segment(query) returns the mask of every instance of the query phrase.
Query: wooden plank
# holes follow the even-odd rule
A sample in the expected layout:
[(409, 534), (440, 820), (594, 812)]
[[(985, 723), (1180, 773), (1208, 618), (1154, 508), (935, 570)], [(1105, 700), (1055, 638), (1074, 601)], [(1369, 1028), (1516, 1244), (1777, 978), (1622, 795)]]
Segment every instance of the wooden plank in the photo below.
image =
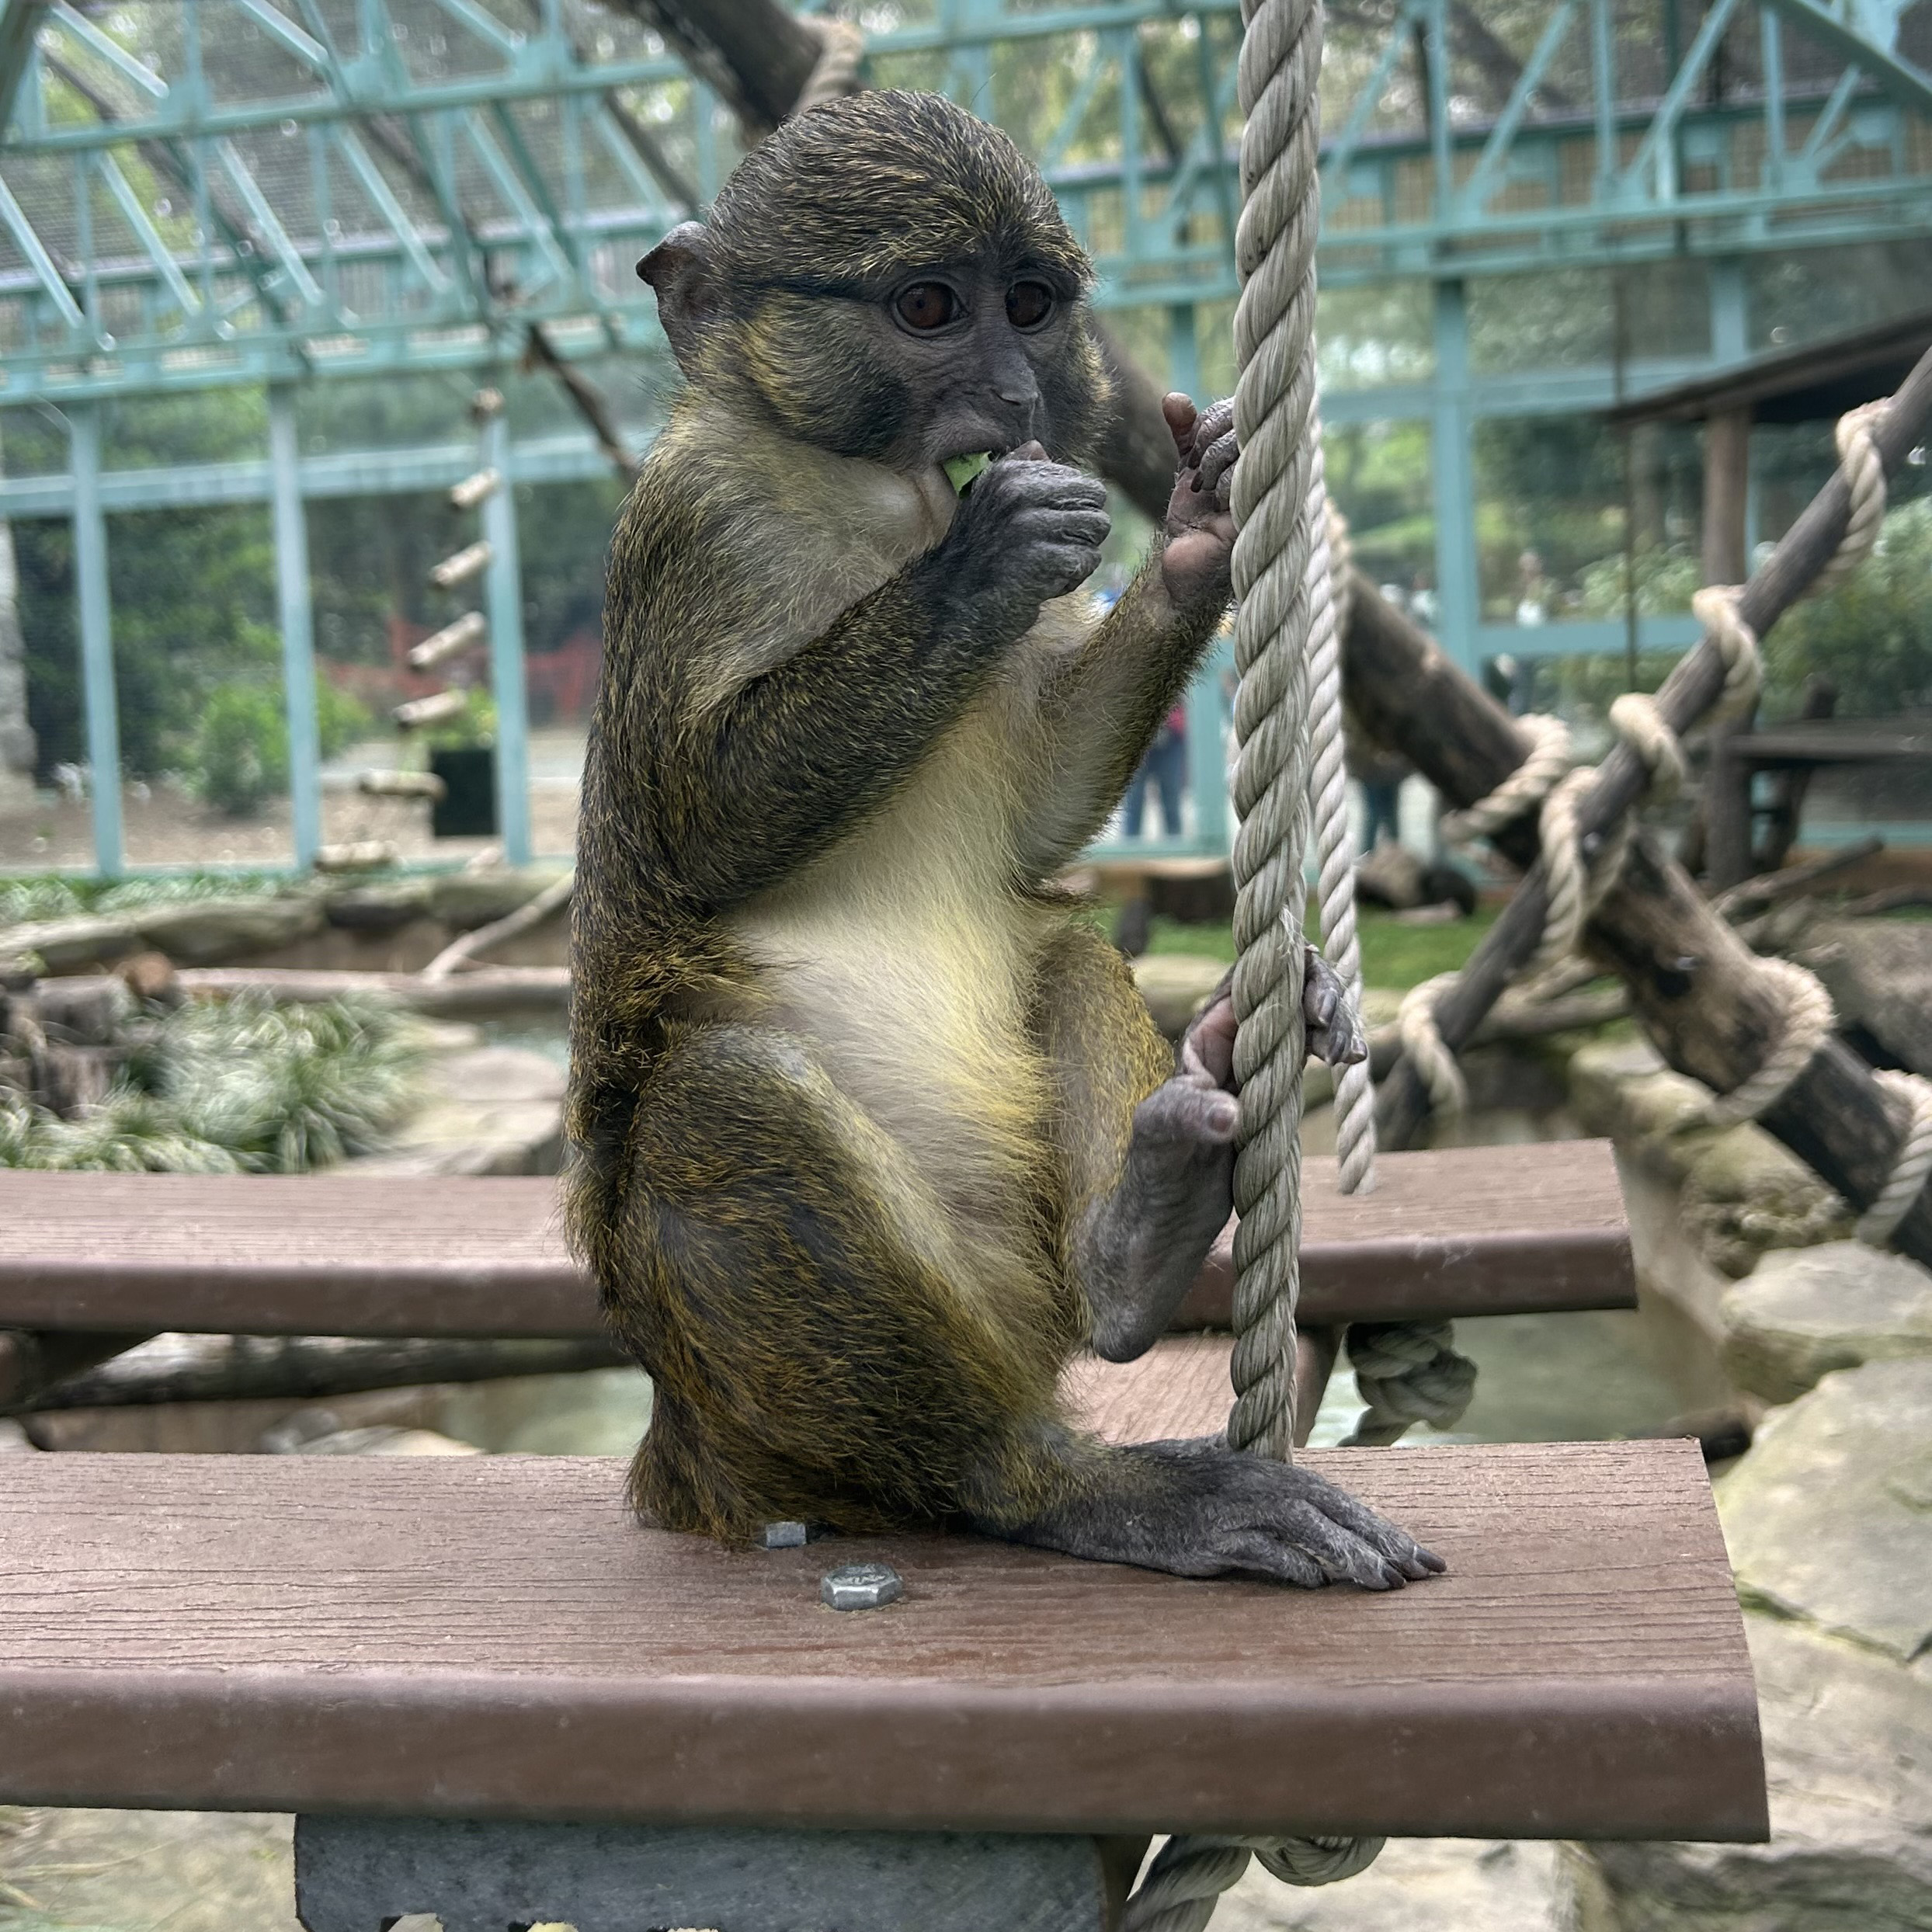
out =
[[(564, 1251), (554, 1180), (530, 1177), (359, 1178), (349, 1173), (293, 1178), (0, 1172), (0, 1329), (571, 1337), (601, 1332), (593, 1298)], [(1374, 1195), (1346, 1198), (1336, 1193), (1333, 1159), (1306, 1162), (1302, 1316), (1309, 1324), (1635, 1305), (1629, 1238), (1609, 1143), (1596, 1141), (1385, 1156)], [(1232, 1268), (1224, 1251), (1183, 1308), (1183, 1326), (1226, 1326), (1231, 1309)]]
[[(1267, 1830), (1433, 1835), (1752, 1838), (1766, 1829), (1753, 1680), (1726, 1558), (1695, 1444), (1646, 1443), (1329, 1451), (1307, 1459), (1440, 1549), (1451, 1573), (1387, 1596), (1184, 1580), (956, 1536), (889, 1538), (779, 1552), (731, 1551), (627, 1521), (620, 1462), (562, 1458), (384, 1459), (49, 1455), (0, 1459), (0, 1802), (1050, 1830)], [(858, 1555), (891, 1562), (906, 1581), (902, 1604), (843, 1617), (819, 1605), (820, 1573)]]
[[(1218, 1435), (1225, 1425), (1232, 1399), (1230, 1367), (1233, 1338), (1222, 1334), (1169, 1335), (1136, 1360), (1116, 1364), (1083, 1355), (1070, 1364), (1062, 1380), (1062, 1394), (1076, 1424), (1110, 1442), (1122, 1444)], [(1295, 1394), (1298, 1445), (1305, 1442), (1335, 1364), (1339, 1331), (1303, 1327), (1299, 1332)]]

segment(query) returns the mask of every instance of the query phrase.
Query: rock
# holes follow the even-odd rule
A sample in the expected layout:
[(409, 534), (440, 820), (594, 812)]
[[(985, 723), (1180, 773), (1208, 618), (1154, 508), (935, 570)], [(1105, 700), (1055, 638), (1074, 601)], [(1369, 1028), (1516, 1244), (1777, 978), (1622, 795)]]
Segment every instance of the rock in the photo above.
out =
[(1576, 1849), (1578, 1932), (1932, 1932), (1932, 1360), (1877, 1362), (1833, 1374), (1762, 1426), (1752, 1450), (1718, 1484), (1718, 1506), (1746, 1611), (1745, 1623), (1759, 1694), (1772, 1833), (1767, 1844), (1606, 1843)]
[(51, 975), (63, 975), (104, 967), (141, 948), (141, 937), (130, 919), (119, 916), (86, 916), (19, 925), (0, 931), (0, 964), (19, 959), (37, 962), (36, 970)]
[(545, 1055), (520, 1048), (486, 1047), (443, 1055), (425, 1068), (423, 1102), (385, 1152), (345, 1163), (345, 1168), (362, 1174), (420, 1176), (444, 1174), (555, 1174), (561, 1167), (564, 1073), (561, 1067)]
[(395, 931), (417, 919), (432, 916), (433, 882), (428, 877), (416, 876), (331, 891), (323, 902), (327, 924), (342, 930), (379, 933)]
[(1920, 921), (1821, 921), (1811, 926), (1793, 955), (1820, 978), (1832, 997), (1841, 1026), (1864, 1027), (1896, 1059), (1922, 1074), (1932, 1074), (1932, 925)]
[(1228, 971), (1227, 963), (1209, 957), (1177, 954), (1144, 954), (1132, 961), (1134, 979), (1162, 1034), (1176, 1041)]
[(1572, 1855), (1586, 1869), (1577, 1932), (1927, 1932), (1932, 1928), (1932, 1684), (1923, 1676), (1801, 1625), (1757, 1613), (1744, 1620), (1760, 1700), (1772, 1836), (1767, 1844), (1605, 1843), (1577, 1849)]
[(1847, 1205), (1813, 1171), (1762, 1129), (1749, 1124), (1722, 1132), (1701, 1135), (1690, 1154), (1680, 1206), (1687, 1225), (1697, 1234), (1715, 1267), (1734, 1277), (1746, 1275), (1769, 1250), (1798, 1249), (1842, 1239), (1850, 1232), (1853, 1216)]
[(308, 1438), (293, 1446), (287, 1453), (309, 1455), (471, 1456), (485, 1453), (476, 1447), (428, 1429), (377, 1426), (344, 1430)]
[(178, 965), (197, 967), (283, 947), (321, 931), (325, 922), (322, 902), (308, 894), (269, 898), (217, 899), (155, 907), (134, 916), (141, 943), (164, 954)]
[(1750, 1451), (1718, 1485), (1718, 1505), (1742, 1597), (1909, 1664), (1932, 1645), (1932, 1360), (1878, 1361), (1826, 1375), (1811, 1393), (1767, 1417)]
[(1572, 1105), (1586, 1129), (1614, 1138), (1621, 1154), (1650, 1173), (1682, 1187), (1680, 1211), (1686, 1226), (1713, 1266), (1733, 1278), (1748, 1274), (1760, 1255), (1772, 1249), (1805, 1246), (1843, 1237), (1853, 1218), (1847, 1207), (1814, 1173), (1762, 1129), (1750, 1124), (1722, 1131), (1697, 1125), (1710, 1096), (1700, 1083), (1670, 1070), (1648, 1042), (1586, 1043), (1570, 1057), (1567, 1075)]
[(434, 874), (427, 881), (430, 914), (456, 931), (467, 931), (495, 922), (520, 908), (562, 875), (560, 868), (533, 867)]
[(1727, 1333), (1723, 1353), (1726, 1370), (1740, 1386), (1774, 1403), (1792, 1402), (1829, 1373), (1871, 1361), (1932, 1356), (1932, 1272), (1903, 1256), (1848, 1241), (1767, 1256), (1751, 1276), (1728, 1291), (1721, 1306)]

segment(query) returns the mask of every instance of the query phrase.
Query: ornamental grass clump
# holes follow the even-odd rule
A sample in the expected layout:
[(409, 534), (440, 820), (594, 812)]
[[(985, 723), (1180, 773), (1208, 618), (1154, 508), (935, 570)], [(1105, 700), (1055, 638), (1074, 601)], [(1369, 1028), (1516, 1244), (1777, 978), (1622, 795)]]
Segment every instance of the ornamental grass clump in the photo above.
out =
[(381, 1146), (408, 1111), (419, 1055), (392, 1014), (360, 1001), (279, 1007), (260, 995), (242, 993), (222, 1003), (193, 1002), (165, 1016), (130, 1022), (128, 1053), (107, 1096), (74, 1119), (63, 1120), (24, 1094), (0, 1092), (0, 1166), (129, 1172), (295, 1173), (325, 1166)]

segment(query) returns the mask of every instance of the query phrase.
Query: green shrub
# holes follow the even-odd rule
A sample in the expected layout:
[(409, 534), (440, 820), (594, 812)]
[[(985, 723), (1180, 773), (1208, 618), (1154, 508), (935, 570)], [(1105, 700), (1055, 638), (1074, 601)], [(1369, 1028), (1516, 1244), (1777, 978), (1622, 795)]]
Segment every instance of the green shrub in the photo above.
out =
[(1932, 707), (1932, 499), (1906, 503), (1886, 517), (1878, 547), (1836, 591), (1789, 611), (1764, 640), (1769, 673), (1765, 709), (1773, 717), (1796, 711), (1805, 678), (1814, 672), (1827, 676), (1837, 685), (1841, 716), (1885, 717)]
[(217, 686), (207, 695), (188, 747), (182, 773), (196, 797), (235, 817), (255, 810), (265, 798), (287, 791), (290, 761), (287, 724), (279, 693), (252, 684), (231, 683)]
[(367, 735), (374, 728), (374, 716), (368, 707), (351, 693), (343, 690), (325, 679), (318, 679), (317, 685), (317, 715), (320, 755), (325, 759), (334, 757)]

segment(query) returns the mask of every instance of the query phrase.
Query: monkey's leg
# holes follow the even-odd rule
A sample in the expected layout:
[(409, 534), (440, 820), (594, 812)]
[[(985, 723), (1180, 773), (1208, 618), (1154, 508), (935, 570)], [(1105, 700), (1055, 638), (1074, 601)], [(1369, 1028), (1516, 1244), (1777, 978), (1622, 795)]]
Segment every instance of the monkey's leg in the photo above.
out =
[(655, 1378), (654, 1417), (633, 1469), (633, 1502), (666, 1526), (738, 1540), (773, 1519), (817, 1520), (849, 1531), (875, 1531), (961, 1512), (974, 1473), (1007, 1461), (1001, 1444), (1051, 1418), (1056, 1369), (1075, 1339), (1077, 1318), (1034, 1232), (1015, 1244), (1003, 1270), (996, 1203), (967, 1249), (903, 1152), (836, 1089), (801, 1042), (774, 1029), (721, 1025), (686, 1029), (672, 1041), (638, 1102), (625, 1182), (599, 1276), (612, 1326)]
[(1065, 1171), (1065, 1263), (1091, 1309), (1093, 1346), (1103, 1358), (1123, 1361), (1142, 1353), (1163, 1332), (1231, 1212), (1235, 1102), (1216, 1077), (1198, 1065), (1177, 1069), (1120, 955), (1094, 933), (1075, 926), (1057, 936), (1041, 964), (1037, 999), (1039, 1029), (1057, 1096), (1055, 1134)]

